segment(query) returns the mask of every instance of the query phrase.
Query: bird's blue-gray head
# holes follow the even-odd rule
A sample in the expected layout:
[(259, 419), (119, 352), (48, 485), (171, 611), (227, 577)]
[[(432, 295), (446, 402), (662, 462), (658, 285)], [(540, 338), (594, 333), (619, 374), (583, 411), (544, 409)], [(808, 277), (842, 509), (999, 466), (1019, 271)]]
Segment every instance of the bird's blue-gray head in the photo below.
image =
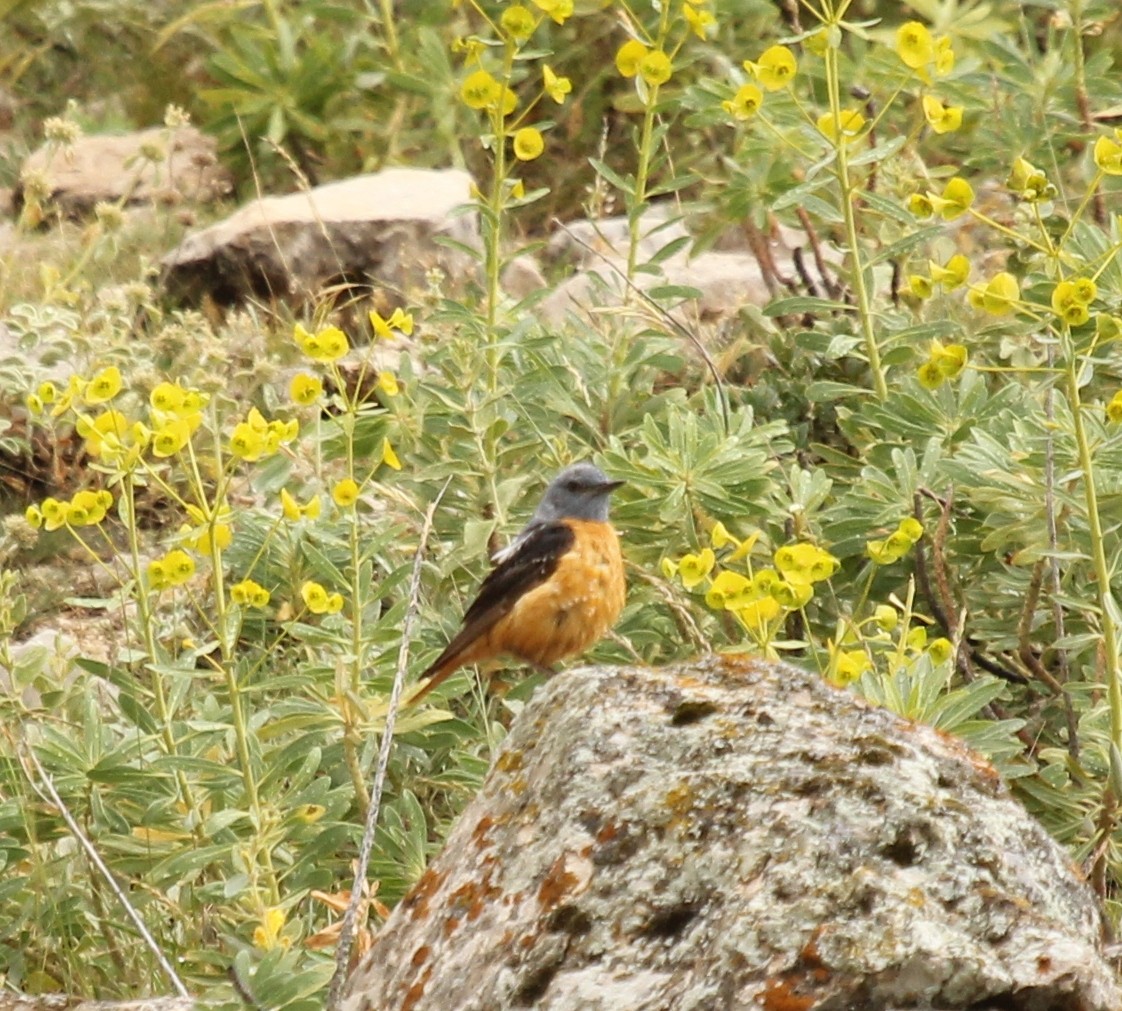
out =
[(584, 462), (572, 465), (564, 470), (550, 483), (530, 523), (539, 523), (565, 519), (578, 519), (596, 521), (607, 521), (609, 512), (609, 499), (612, 492), (625, 482), (609, 479), (597, 466)]

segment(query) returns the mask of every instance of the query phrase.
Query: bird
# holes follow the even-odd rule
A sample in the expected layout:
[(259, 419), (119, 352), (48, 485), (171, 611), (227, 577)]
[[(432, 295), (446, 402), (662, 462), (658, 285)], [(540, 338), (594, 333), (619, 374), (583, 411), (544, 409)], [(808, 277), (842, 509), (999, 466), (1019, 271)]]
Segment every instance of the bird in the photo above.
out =
[(609, 495), (625, 482), (611, 479), (592, 463), (580, 462), (567, 467), (550, 483), (527, 524), (507, 546), (493, 556), (493, 566), (464, 615), (461, 628), (420, 679), (427, 679), (408, 701), (414, 705), (462, 666), (507, 655), (551, 673), (550, 664), (585, 651), (614, 625), (624, 605), (626, 588), (619, 539), (609, 520)]

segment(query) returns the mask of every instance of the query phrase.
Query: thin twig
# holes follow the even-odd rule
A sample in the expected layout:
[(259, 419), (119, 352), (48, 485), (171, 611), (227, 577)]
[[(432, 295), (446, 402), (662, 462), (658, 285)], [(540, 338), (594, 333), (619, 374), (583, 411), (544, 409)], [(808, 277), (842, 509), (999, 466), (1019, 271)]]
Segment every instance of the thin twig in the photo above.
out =
[(378, 819), (392, 745), (395, 724), (403, 690), (413, 626), (419, 607), (420, 583), (423, 558), (435, 513), (451, 481), (450, 476), (426, 512), (415, 554), (410, 584), (409, 599), (403, 623), (401, 644), (384, 727), (374, 781), (348, 905), (344, 915), (336, 950), (335, 969), (329, 988), (326, 1005), (327, 1011), (337, 1011), (341, 1004), (342, 989), (349, 974), (351, 953), (354, 940), (354, 926), (363, 897), (368, 864)]
[(49, 774), (40, 763), (29, 741), (24, 737), (21, 760), (32, 765), (38, 778), (29, 774), (30, 770), (24, 764), (24, 771), (33, 790), (42, 798), (53, 804), (59, 811), (64, 821), (92, 864), (105, 880), (180, 997), (191, 999), (191, 995), (143, 921), (90, 840), (85, 834), (58, 793)]

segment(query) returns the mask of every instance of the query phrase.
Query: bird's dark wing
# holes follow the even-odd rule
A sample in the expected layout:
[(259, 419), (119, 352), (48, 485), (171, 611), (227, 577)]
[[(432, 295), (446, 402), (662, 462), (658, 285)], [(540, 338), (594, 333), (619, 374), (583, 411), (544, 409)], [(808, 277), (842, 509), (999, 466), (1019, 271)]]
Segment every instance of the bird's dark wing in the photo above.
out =
[(524, 594), (549, 579), (556, 569), (562, 556), (572, 548), (575, 538), (572, 528), (563, 521), (535, 523), (524, 529), (515, 541), (497, 556), (500, 560), (484, 580), (476, 598), (466, 611), (461, 628), (441, 654), (421, 676), (430, 680), (410, 701), (416, 703), (461, 665), (470, 661), (472, 647), (504, 617)]
[(463, 632), (473, 627), (478, 634), (511, 610), (517, 600), (531, 589), (547, 580), (556, 569), (561, 557), (571, 549), (576, 537), (570, 525), (562, 521), (539, 523), (522, 531), (516, 541), (497, 556), (500, 560), (484, 580), (475, 599), (463, 616)]

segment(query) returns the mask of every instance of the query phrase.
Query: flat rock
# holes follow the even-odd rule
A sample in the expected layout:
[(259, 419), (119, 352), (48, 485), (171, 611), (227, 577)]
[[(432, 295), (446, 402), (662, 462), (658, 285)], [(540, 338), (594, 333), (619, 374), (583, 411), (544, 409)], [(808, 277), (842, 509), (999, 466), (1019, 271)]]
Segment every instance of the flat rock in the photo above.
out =
[(957, 740), (879, 709), (785, 664), (712, 658), (664, 669), (582, 668), (559, 675), (538, 691), (516, 719), (480, 793), (460, 818), (443, 849), (389, 919), (347, 984), (345, 1011), (497, 1011), (529, 1007), (554, 1011), (886, 1011), (906, 1008), (1104, 1011), (1122, 1009), (1122, 990), (1102, 954), (1100, 910), (1066, 853), (1012, 798), (993, 767)]
[[(44, 144), (27, 158), (21, 169), (21, 180), (33, 174), (43, 178), (53, 203), (67, 216), (83, 216), (91, 212), (97, 203), (123, 200), (128, 204), (157, 202), (167, 204), (212, 202), (227, 197), (233, 188), (230, 175), (217, 161), (215, 140), (189, 125), (170, 131), (162, 126), (123, 135), (85, 135), (68, 145)], [(22, 189), (16, 189), (16, 203), (20, 203)]]
[(471, 177), (463, 171), (396, 168), (323, 185), (304, 192), (253, 200), (224, 221), (191, 234), (163, 260), (166, 286), (174, 295), (191, 302), (207, 296), (224, 305), (253, 297), (313, 301), (327, 286), (340, 283), (369, 285), (406, 292), (425, 283), (426, 273), (434, 267), (453, 277), (466, 273), (473, 261), (463, 252), (437, 242), (443, 236), (470, 245), (478, 245), (477, 215), (459, 210), (470, 201)]

